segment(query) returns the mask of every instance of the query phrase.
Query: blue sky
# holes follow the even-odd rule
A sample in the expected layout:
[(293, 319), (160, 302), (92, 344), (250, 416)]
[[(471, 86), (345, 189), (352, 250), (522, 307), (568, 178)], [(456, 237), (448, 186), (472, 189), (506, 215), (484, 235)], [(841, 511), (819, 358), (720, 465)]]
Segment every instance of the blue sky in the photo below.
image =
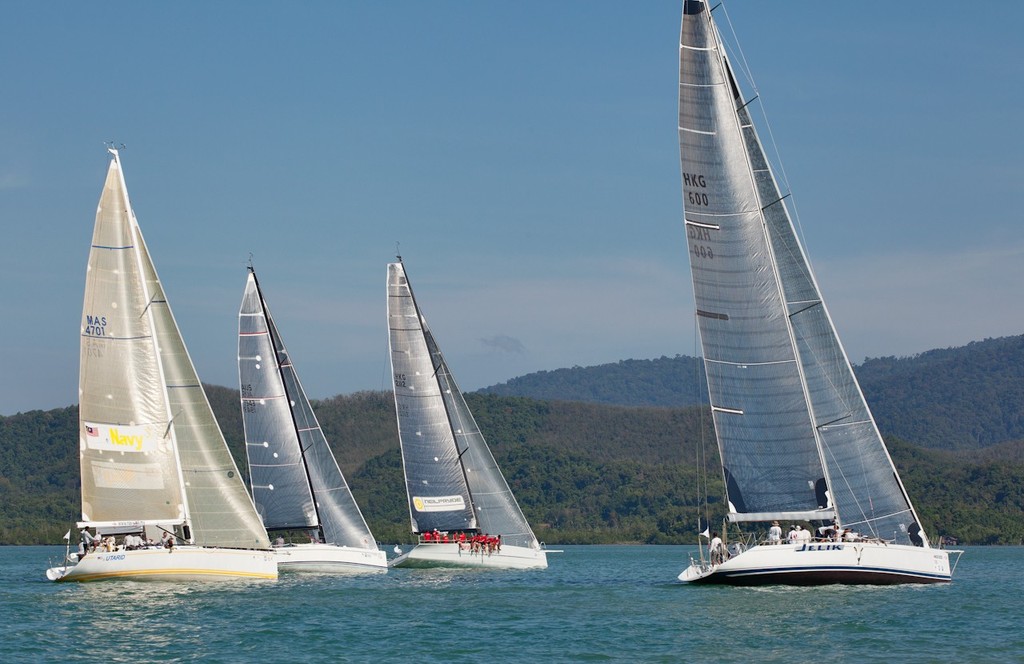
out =
[[(474, 389), (532, 371), (697, 352), (681, 204), (676, 125), (678, 2), (417, 2), (201, 3), (5, 3), (0, 10), (0, 211), (5, 249), (0, 271), (4, 381), (0, 381), (0, 414), (75, 404), (82, 288), (95, 210), (106, 168), (105, 140), (127, 144), (122, 156), (130, 195), (188, 347), (203, 381), (235, 386), (236, 320), (249, 253), (309, 395), (318, 398), (365, 389), (389, 389), (385, 310), (385, 266), (399, 245), (422, 307), (463, 389)], [(809, 254), (844, 343), (855, 363), (869, 356), (910, 354), (1024, 331), (1024, 227), (1021, 111), (1024, 107), (1024, 4), (975, 7), (953, 2), (888, 4), (732, 1), (726, 5), (761, 94), (793, 190)]]

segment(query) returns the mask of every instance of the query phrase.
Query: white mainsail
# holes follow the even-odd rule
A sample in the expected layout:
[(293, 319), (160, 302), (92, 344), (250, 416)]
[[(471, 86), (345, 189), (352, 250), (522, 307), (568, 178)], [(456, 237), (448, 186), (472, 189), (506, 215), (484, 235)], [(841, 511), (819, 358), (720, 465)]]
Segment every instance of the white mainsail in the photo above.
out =
[(282, 338), (273, 319), (254, 271), (250, 268), (239, 314), (239, 374), (243, 419), (254, 500), (268, 530), (310, 529), (318, 531), (318, 540), (327, 544), (364, 549), (377, 552), (378, 548), (331, 450), (303, 389)]
[(836, 522), (867, 537), (902, 545), (928, 548), (927, 540), (867, 406), (824, 303), (764, 151), (707, 2), (685, 0), (680, 37), (679, 136), (685, 220), (698, 321), (716, 433), (723, 465), (730, 521), (806, 520)]
[[(255, 550), (269, 549), (269, 542), (222, 435), (183, 342), (129, 201), (118, 152), (114, 149), (97, 212), (87, 271), (82, 320), (79, 392), (82, 526), (109, 530), (153, 526), (176, 531), (182, 544)], [(167, 569), (113, 569), (98, 571), (80, 562), (75, 571), (59, 578), (167, 575)], [(183, 557), (177, 558), (180, 575), (232, 575), (231, 564), (223, 565), (204, 554), (203, 569), (191, 569)], [(253, 571), (241, 571), (242, 576), (276, 576), (272, 561)]]

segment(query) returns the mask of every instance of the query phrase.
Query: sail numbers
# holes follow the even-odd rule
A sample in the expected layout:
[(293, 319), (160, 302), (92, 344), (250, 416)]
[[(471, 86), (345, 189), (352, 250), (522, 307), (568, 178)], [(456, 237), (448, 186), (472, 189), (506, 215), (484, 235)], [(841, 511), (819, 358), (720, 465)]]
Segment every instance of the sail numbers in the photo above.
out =
[(403, 373), (394, 373), (394, 383), (396, 387), (406, 387), (406, 375)]
[(96, 316), (87, 314), (84, 329), (84, 334), (88, 336), (93, 336), (100, 337), (105, 336), (105, 328), (107, 324), (107, 320), (106, 316)]
[(687, 202), (690, 206), (699, 207), (707, 207), (709, 204), (709, 198), (706, 192), (697, 191), (691, 190), (697, 188), (705, 190), (707, 186), (705, 177), (701, 174), (684, 173), (683, 176), (684, 185), (687, 189)]
[(240, 387), (240, 392), (242, 400), (242, 408), (244, 413), (255, 413), (257, 409), (257, 405), (253, 397), (254, 392), (252, 384), (242, 384)]

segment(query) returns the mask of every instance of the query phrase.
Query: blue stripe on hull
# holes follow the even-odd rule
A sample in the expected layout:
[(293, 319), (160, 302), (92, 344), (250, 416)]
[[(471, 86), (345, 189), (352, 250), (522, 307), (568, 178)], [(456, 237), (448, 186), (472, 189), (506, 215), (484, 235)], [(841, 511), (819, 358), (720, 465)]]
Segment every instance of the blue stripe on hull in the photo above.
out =
[(842, 567), (822, 568), (818, 567), (749, 570), (734, 572), (717, 571), (703, 578), (694, 580), (693, 583), (720, 584), (743, 586), (766, 585), (799, 585), (803, 586), (835, 584), (858, 585), (890, 585), (914, 583), (943, 583), (952, 581), (950, 576), (901, 571), (882, 568)]

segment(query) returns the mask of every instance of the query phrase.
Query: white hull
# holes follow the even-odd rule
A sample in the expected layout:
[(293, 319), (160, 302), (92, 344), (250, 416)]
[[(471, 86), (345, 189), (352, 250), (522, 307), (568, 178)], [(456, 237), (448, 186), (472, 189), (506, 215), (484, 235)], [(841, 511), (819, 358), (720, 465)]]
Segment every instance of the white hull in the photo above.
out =
[(131, 551), (92, 552), (74, 565), (47, 569), (47, 578), (54, 581), (96, 581), (110, 579), (165, 580), (197, 580), (219, 578), (241, 578), (274, 579), (278, 577), (276, 559), (270, 551), (225, 549), (185, 546), (179, 546), (170, 551), (156, 548)]
[(871, 542), (802, 542), (798, 544), (759, 545), (738, 554), (718, 565), (704, 565), (695, 561), (677, 577), (682, 582), (740, 585), (788, 584), (792, 585), (858, 584), (940, 583), (952, 581), (948, 550)]
[(327, 544), (315, 544), (311, 543), (275, 547), (273, 553), (280, 571), (285, 572), (297, 571), (316, 572), (386, 571), (388, 566), (385, 551), (344, 547)]
[(454, 568), (547, 569), (546, 551), (531, 548), (502, 545), (500, 552), (485, 553), (462, 550), (457, 543), (422, 543), (391, 561), (391, 567), (426, 568), (440, 567)]

